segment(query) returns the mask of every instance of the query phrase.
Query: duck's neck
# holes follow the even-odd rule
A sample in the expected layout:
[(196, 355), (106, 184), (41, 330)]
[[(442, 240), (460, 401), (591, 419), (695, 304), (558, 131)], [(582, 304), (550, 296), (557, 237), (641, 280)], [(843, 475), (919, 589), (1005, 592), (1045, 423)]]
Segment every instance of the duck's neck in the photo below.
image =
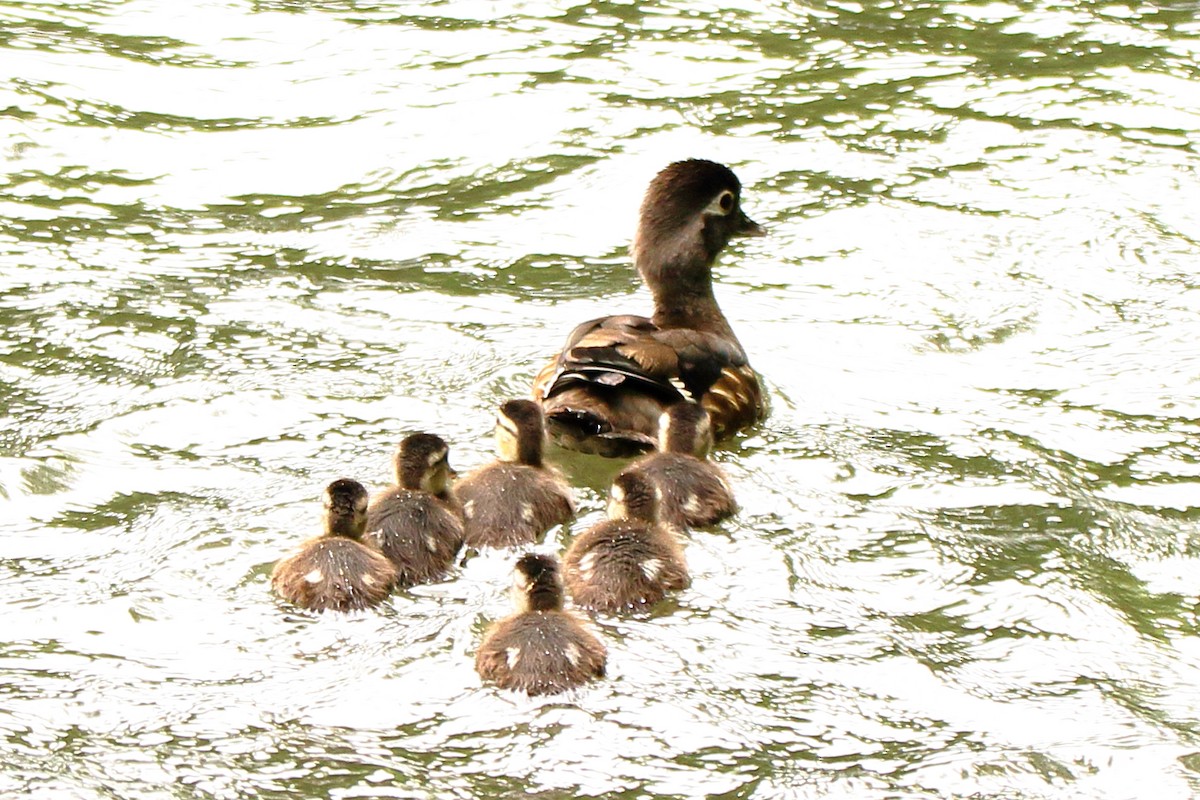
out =
[(326, 519), (326, 536), (341, 537), (356, 540), (361, 539), (364, 529), (363, 521), (347, 514), (329, 514)]
[(525, 453), (514, 463), (517, 463), (539, 469), (543, 466), (543, 461), (540, 452), (536, 453)]
[(736, 340), (730, 325), (718, 305), (713, 290), (710, 264), (670, 262), (638, 265), (638, 270), (651, 291), (654, 302), (653, 322), (662, 329), (694, 329)]
[(543, 467), (543, 437), (540, 432), (535, 433), (525, 432), (517, 440), (515, 450), (507, 460), (512, 463), (520, 464), (536, 468)]
[(515, 591), (517, 611), (521, 613), (536, 611), (561, 611), (563, 607), (563, 597), (561, 587), (552, 584), (536, 583), (523, 591)]
[(660, 448), (662, 452), (693, 456), (703, 460), (707, 454), (707, 449), (694, 431), (681, 431), (671, 430), (660, 444)]
[(678, 291), (654, 293), (654, 311), (652, 320), (660, 329), (692, 329), (719, 335), (725, 338), (737, 340), (728, 322), (716, 302), (710, 290), (707, 295), (682, 293)]

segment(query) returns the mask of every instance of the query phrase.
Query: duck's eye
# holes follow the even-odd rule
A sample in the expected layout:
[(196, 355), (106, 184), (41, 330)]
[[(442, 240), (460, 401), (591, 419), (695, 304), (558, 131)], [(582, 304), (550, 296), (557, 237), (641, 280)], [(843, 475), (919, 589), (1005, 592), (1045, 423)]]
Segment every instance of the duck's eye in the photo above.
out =
[(730, 213), (733, 209), (735, 203), (735, 199), (733, 193), (729, 191), (725, 191), (719, 196), (718, 201), (719, 207), (724, 214)]

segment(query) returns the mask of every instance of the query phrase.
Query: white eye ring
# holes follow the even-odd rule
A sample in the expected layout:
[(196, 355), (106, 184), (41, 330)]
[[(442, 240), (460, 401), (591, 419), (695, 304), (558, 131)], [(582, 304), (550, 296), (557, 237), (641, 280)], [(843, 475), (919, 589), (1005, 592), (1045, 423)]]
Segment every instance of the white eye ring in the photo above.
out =
[(728, 189), (722, 191), (718, 196), (713, 199), (706, 211), (711, 214), (726, 216), (732, 212), (736, 204), (734, 193)]

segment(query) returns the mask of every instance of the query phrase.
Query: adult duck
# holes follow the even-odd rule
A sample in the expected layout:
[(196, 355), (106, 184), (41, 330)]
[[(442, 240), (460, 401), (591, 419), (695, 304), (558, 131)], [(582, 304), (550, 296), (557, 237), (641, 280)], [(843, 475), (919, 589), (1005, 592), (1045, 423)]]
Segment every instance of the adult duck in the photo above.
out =
[(682, 402), (699, 402), (709, 414), (716, 439), (759, 421), (766, 414), (762, 387), (713, 292), (712, 265), (731, 237), (763, 235), (764, 230), (741, 210), (741, 183), (729, 168), (713, 161), (694, 159), (673, 163), (658, 173), (649, 186), (641, 206), (639, 224), (632, 250), (634, 264), (653, 295), (654, 311), (651, 317), (624, 315), (604, 317), (582, 323), (571, 332), (561, 353), (540, 371), (533, 384), (533, 397), (543, 405), (552, 437), (565, 447), (607, 456), (627, 456), (654, 448), (660, 415), (671, 405)]

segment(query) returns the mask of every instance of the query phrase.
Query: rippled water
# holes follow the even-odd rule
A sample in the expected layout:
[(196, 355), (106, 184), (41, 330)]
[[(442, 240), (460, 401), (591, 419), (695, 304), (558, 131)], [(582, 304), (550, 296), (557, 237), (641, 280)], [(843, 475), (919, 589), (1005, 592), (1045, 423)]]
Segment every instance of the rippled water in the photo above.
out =
[[(1200, 10), (1194, 2), (898, 2), (570, 3), (139, 0), (77, 3), (0, 0), (0, 510), (2, 794), (40, 798), (546, 797), (899, 798), (1190, 798), (1200, 793), (1200, 343)], [(692, 155), (726, 161), (744, 180), (746, 207), (773, 235), (735, 244), (718, 265), (718, 296), (772, 393), (771, 418), (719, 452), (744, 509), (730, 524), (689, 537), (694, 586), (648, 620), (597, 620), (610, 652), (610, 680), (571, 697), (536, 701), (480, 687), (471, 659), (485, 624), (506, 612), (507, 555), (473, 558), (452, 581), (399, 594), (377, 615), (311, 618), (276, 603), (266, 581), (274, 559), (317, 530), (321, 487), (342, 473), (382, 486), (394, 442), (414, 428), (443, 433), (461, 470), (489, 457), (492, 408), (526, 387), (574, 322), (613, 310), (646, 311), (626, 254), (643, 186), (667, 162)], [(597, 518), (613, 463), (559, 454), (581, 494), (581, 526)]]

